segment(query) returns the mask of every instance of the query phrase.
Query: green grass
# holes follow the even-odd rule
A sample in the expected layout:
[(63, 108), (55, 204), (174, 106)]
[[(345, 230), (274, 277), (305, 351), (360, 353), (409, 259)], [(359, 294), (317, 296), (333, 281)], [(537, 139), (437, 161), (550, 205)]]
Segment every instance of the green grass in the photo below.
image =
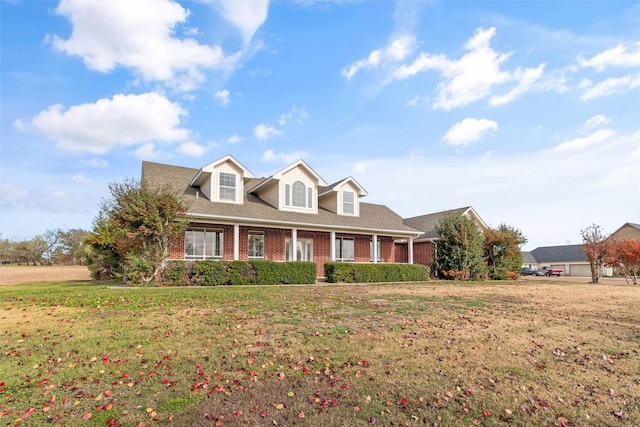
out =
[[(0, 287), (0, 422), (6, 425), (186, 425), (406, 425), (640, 425), (640, 325), (640, 296), (623, 295), (630, 288), (606, 286), (622, 316), (610, 316), (611, 307), (584, 293), (594, 288), (548, 285), (459, 284), (415, 284), (177, 288), (135, 288), (109, 287), (105, 284), (52, 282)], [(583, 305), (572, 303), (583, 294)]]

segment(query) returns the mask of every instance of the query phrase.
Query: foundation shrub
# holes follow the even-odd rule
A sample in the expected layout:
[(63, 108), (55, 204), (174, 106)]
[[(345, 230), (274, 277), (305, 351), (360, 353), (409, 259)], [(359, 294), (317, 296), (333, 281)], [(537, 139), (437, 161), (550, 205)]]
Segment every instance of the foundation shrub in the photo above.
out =
[(332, 262), (325, 264), (325, 278), (327, 282), (334, 283), (340, 282), (349, 283), (392, 282), (417, 281), (428, 281), (430, 276), (430, 270), (428, 266), (413, 264), (366, 264), (350, 263)]
[(186, 285), (203, 286), (239, 285), (310, 284), (315, 283), (315, 264), (311, 262), (278, 262), (258, 260), (242, 261), (218, 261), (209, 260), (196, 262), (180, 261), (171, 261), (165, 269), (162, 284), (166, 286), (182, 286)]

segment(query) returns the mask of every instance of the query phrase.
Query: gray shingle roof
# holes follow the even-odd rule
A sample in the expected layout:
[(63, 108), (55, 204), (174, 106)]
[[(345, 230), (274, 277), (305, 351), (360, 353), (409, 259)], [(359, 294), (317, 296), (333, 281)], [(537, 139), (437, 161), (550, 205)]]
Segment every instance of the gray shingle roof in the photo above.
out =
[(463, 207), (461, 208), (455, 209), (433, 213), (404, 219), (404, 224), (410, 227), (412, 227), (423, 232), (423, 234), (419, 236), (417, 240), (430, 239), (438, 238), (436, 227), (439, 222), (445, 215), (453, 213), (461, 215), (471, 207)]
[(588, 261), (586, 254), (581, 249), (583, 245), (581, 244), (575, 245), (552, 246), (548, 247), (539, 247), (530, 252), (538, 263), (559, 262), (579, 262)]
[(527, 251), (522, 251), (522, 263), (525, 264), (535, 264), (539, 262), (535, 259), (535, 258), (531, 252)]
[[(189, 168), (150, 162), (143, 162), (141, 180), (156, 185), (164, 185), (169, 184), (186, 197), (191, 206), (189, 211), (190, 215), (198, 218), (223, 221), (234, 221), (258, 224), (278, 224), (293, 227), (305, 226), (324, 229), (335, 229), (336, 231), (375, 232), (408, 237), (418, 235), (417, 230), (405, 224), (400, 216), (384, 205), (372, 204), (360, 202), (360, 217), (355, 217), (338, 215), (322, 208), (318, 208), (318, 213), (314, 214), (280, 211), (262, 200), (255, 195), (245, 192), (243, 204), (238, 204), (211, 202), (200, 193), (196, 198), (197, 189), (188, 185), (197, 173), (198, 169)], [(245, 189), (256, 188), (265, 178), (245, 179)]]

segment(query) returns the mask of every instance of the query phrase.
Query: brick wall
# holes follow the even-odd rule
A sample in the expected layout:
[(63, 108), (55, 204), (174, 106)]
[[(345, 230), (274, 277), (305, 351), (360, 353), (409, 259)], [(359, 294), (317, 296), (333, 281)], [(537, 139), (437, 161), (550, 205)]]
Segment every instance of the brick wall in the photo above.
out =
[(414, 247), (413, 251), (414, 263), (430, 266), (430, 268), (434, 260), (435, 254), (435, 246), (433, 242), (427, 242), (414, 242)]
[[(264, 233), (264, 259), (272, 261), (285, 261), (285, 240), (291, 238), (291, 230), (287, 229), (247, 226), (241, 226), (239, 230), (239, 260), (248, 260), (248, 234), (252, 231)], [(297, 230), (297, 239), (308, 239), (313, 240), (313, 259), (316, 265), (317, 278), (324, 276), (324, 264), (331, 261), (331, 232)], [(380, 254), (380, 262), (407, 262), (407, 245), (395, 244), (392, 238), (387, 236), (378, 236), (381, 243)], [(188, 228), (203, 228), (213, 230), (223, 230), (224, 253), (223, 260), (233, 260), (233, 225), (225, 224), (190, 223)], [(355, 256), (355, 262), (367, 263), (371, 261), (370, 249), (371, 235), (365, 235), (336, 233), (336, 237), (354, 238)], [(175, 259), (184, 259), (184, 235), (172, 239), (169, 246), (170, 258)]]

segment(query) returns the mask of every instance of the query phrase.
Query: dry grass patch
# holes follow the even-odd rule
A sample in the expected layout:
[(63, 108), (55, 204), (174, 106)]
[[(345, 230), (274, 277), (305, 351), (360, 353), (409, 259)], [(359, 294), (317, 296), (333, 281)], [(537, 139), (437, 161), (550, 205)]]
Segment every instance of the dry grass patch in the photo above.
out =
[(33, 285), (0, 291), (0, 344), (4, 358), (0, 358), (0, 420), (13, 423), (19, 418), (24, 425), (63, 421), (67, 425), (109, 425), (108, 420), (121, 425), (278, 425), (549, 425), (572, 426), (603, 425), (640, 425), (640, 293), (637, 288), (609, 285), (560, 284), (551, 282), (462, 284), (442, 283), (357, 286), (251, 287), (156, 289), (113, 289), (92, 285)]

